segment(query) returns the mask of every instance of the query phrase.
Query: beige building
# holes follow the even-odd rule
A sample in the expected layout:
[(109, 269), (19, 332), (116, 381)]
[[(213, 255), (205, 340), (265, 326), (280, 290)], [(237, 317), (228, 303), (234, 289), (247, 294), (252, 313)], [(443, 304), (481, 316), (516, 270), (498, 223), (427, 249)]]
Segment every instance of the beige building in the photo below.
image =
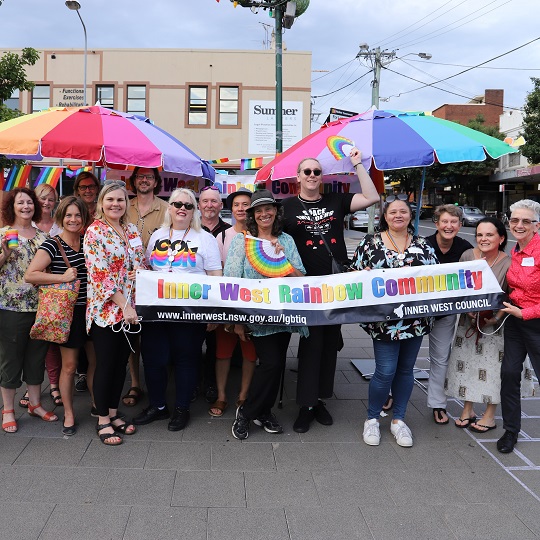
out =
[[(208, 160), (224, 158), (234, 159), (272, 155), (275, 151), (275, 117), (271, 114), (275, 108), (275, 54), (273, 50), (248, 51), (169, 49), (95, 49), (87, 52), (87, 104), (94, 104), (97, 100), (103, 106), (146, 116), (187, 145), (203, 158)], [(37, 64), (27, 68), (28, 78), (36, 83), (33, 92), (16, 92), (6, 104), (28, 113), (54, 106), (84, 105), (84, 51), (75, 49), (40, 50), (41, 57)], [(285, 51), (283, 57), (284, 149), (310, 132), (311, 53)], [(237, 168), (239, 163), (231, 161), (230, 165)], [(21, 52), (13, 48), (10, 52)]]

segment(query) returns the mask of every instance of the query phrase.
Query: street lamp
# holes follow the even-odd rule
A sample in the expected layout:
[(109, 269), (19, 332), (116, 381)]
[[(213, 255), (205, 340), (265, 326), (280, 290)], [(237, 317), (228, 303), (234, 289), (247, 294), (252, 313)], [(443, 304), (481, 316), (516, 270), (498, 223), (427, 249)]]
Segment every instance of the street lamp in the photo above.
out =
[(84, 47), (84, 83), (83, 94), (84, 106), (88, 105), (87, 104), (87, 33), (85, 25), (79, 11), (81, 8), (80, 2), (73, 0), (66, 0), (65, 5), (71, 10), (76, 11), (79, 18), (83, 27), (85, 44)]

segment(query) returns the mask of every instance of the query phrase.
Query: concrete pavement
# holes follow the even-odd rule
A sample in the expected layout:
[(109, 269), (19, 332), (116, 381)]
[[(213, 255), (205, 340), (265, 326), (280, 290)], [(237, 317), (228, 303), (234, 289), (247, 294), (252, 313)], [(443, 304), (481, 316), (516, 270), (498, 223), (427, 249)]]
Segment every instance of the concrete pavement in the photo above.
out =
[[(291, 344), (286, 374), (284, 408), (274, 410), (286, 429), (283, 435), (270, 435), (253, 425), (248, 439), (240, 443), (230, 435), (234, 411), (231, 406), (220, 420), (207, 415), (208, 405), (201, 396), (192, 406), (192, 421), (184, 432), (169, 433), (166, 420), (142, 427), (118, 448), (105, 447), (96, 436), (87, 393), (74, 396), (80, 429), (72, 438), (62, 437), (60, 423), (49, 424), (32, 417), (16, 406), (20, 432), (0, 435), (0, 486), (4, 495), (0, 521), (1, 540), (146, 539), (234, 540), (457, 539), (501, 538), (525, 539), (540, 537), (540, 399), (523, 400), (523, 428), (516, 450), (510, 455), (497, 454), (495, 442), (502, 432), (500, 417), (498, 429), (482, 435), (455, 428), (452, 421), (446, 426), (434, 425), (422, 386), (415, 386), (406, 419), (415, 437), (412, 449), (398, 447), (389, 431), (390, 417), (381, 419), (382, 445), (372, 448), (362, 442), (362, 429), (366, 414), (368, 384), (351, 364), (350, 358), (372, 358), (371, 339), (356, 325), (343, 326), (345, 346), (339, 356), (334, 398), (326, 403), (336, 422), (330, 428), (314, 423), (308, 433), (300, 435), (291, 430), (298, 409), (294, 405), (296, 337)], [(229, 389), (229, 403), (235, 402), (240, 369), (233, 369)], [(455, 417), (459, 414), (460, 404), (452, 401), (447, 409)], [(147, 404), (145, 400), (133, 410), (123, 410), (133, 416)], [(51, 408), (51, 400), (44, 390), (43, 404)], [(420, 353), (419, 365), (427, 354), (425, 346)]]

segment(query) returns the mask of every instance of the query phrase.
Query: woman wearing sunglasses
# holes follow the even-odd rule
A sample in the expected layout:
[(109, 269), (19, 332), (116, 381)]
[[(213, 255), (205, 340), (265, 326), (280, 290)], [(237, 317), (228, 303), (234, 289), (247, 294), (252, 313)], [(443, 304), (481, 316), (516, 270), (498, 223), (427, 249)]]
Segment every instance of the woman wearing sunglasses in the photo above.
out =
[[(430, 317), (412, 319), (401, 319), (396, 321), (367, 323), (361, 325), (373, 340), (375, 359), (375, 372), (369, 383), (368, 418), (364, 423), (363, 439), (366, 444), (374, 446), (380, 444), (379, 416), (391, 390), (394, 399), (393, 416), (390, 429), (398, 445), (408, 447), (413, 445), (412, 433), (404, 421), (407, 406), (414, 383), (413, 370), (423, 337), (430, 332), (434, 319)], [(424, 238), (414, 235), (414, 230), (411, 224), (412, 211), (405, 194), (387, 197), (379, 226), (380, 232), (373, 235), (366, 235), (357, 248), (352, 264), (357, 270), (391, 268), (437, 264), (438, 262), (433, 249)]]
[(135, 305), (135, 269), (144, 266), (144, 250), (136, 226), (127, 222), (128, 195), (123, 181), (106, 181), (97, 201), (95, 221), (89, 226), (84, 237), (83, 246), (87, 269), (87, 330), (93, 342), (96, 356), (96, 366), (93, 383), (93, 392), (98, 420), (96, 429), (103, 444), (114, 446), (122, 444), (122, 435), (130, 435), (136, 432), (135, 426), (120, 417), (117, 411), (126, 375), (126, 367), (132, 344), (133, 328), (138, 321)]
[(511, 453), (516, 443), (521, 424), (520, 383), (524, 360), (528, 354), (537, 377), (540, 373), (540, 238), (538, 234), (540, 227), (540, 203), (526, 199), (511, 204), (510, 231), (518, 242), (511, 253), (511, 264), (507, 274), (507, 280), (510, 290), (510, 302), (505, 302), (503, 311), (511, 316), (506, 320), (504, 331), (504, 354), (501, 369), (501, 400), (504, 434), (497, 442), (497, 450), (502, 453)]
[[(169, 431), (183, 430), (188, 423), (190, 416), (189, 406), (197, 380), (197, 367), (206, 330), (206, 324), (175, 322), (144, 322), (141, 338), (141, 351), (150, 405), (133, 422), (142, 425), (158, 420), (168, 419), (170, 415), (166, 400), (166, 392), (168, 380), (168, 366), (171, 362), (174, 366), (175, 388), (175, 401), (173, 414), (168, 426)], [(202, 229), (194, 193), (187, 189), (176, 189), (171, 195), (168, 209), (162, 226), (151, 235), (146, 252), (147, 265), (155, 271), (201, 274), (222, 276), (222, 265), (216, 239), (209, 233)]]

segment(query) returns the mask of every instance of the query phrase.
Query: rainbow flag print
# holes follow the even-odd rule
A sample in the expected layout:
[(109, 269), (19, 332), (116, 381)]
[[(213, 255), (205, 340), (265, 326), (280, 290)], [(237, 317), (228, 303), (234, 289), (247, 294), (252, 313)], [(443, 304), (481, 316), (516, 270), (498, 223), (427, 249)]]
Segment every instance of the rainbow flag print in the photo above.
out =
[(75, 177), (79, 174), (84, 171), (86, 172), (90, 172), (92, 171), (92, 167), (91, 166), (79, 167), (75, 167), (69, 166), (66, 170), (66, 176), (69, 178)]
[(20, 187), (27, 187), (30, 174), (32, 167), (31, 165), (23, 165), (21, 166), (13, 166), (10, 171), (4, 183), (3, 187), (3, 191), (9, 191), (15, 188)]
[(257, 169), (261, 168), (263, 165), (263, 157), (258, 157), (256, 158), (245, 158), (241, 159), (240, 168), (240, 170)]
[(292, 273), (294, 269), (282, 251), (276, 255), (274, 246), (268, 241), (248, 235), (244, 232), (245, 240), (245, 251), (247, 260), (258, 273), (267, 277), (283, 277)]
[(62, 174), (62, 167), (43, 167), (39, 173), (36, 180), (34, 187), (36, 187), (41, 184), (46, 184), (50, 185), (55, 188), (56, 188), (59, 180)]
[(219, 158), (221, 159), (211, 160), (210, 159), (209, 163), (214, 164), (219, 164), (229, 162), (229, 158)]

